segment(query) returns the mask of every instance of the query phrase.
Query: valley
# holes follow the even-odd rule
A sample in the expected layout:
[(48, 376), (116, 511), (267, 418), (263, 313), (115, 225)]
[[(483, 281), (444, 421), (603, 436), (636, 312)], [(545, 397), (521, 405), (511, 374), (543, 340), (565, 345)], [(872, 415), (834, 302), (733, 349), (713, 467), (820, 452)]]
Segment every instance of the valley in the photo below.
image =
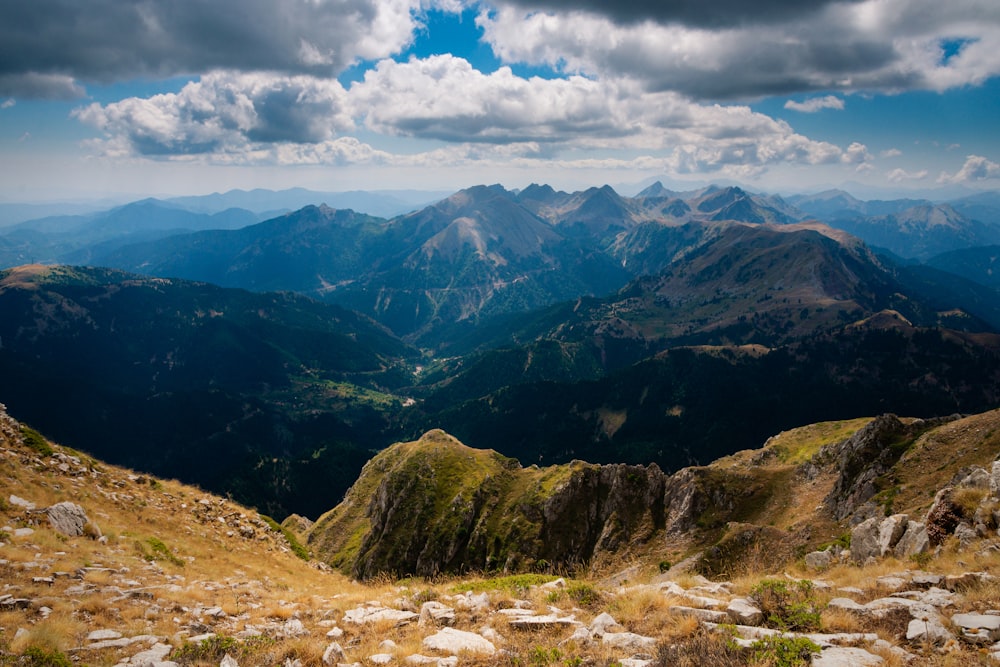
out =
[[(29, 423), (65, 443), (115, 462), (201, 485), (282, 518), (295, 512), (315, 519), (346, 493), (367, 460), (387, 447), (436, 428), (524, 463), (650, 464), (670, 472), (759, 445), (771, 434), (808, 423), (892, 412), (929, 417), (989, 410), (1000, 402), (1000, 296), (985, 270), (959, 271), (947, 253), (923, 266), (866, 244), (836, 221), (878, 220), (883, 234), (891, 218), (900, 243), (924, 243), (928, 234), (952, 234), (941, 248), (989, 240), (966, 231), (1000, 226), (1000, 208), (988, 197), (951, 201), (947, 217), (929, 215), (926, 201), (862, 202), (842, 192), (784, 199), (727, 186), (675, 193), (657, 183), (628, 198), (605, 186), (567, 194), (539, 184), (514, 192), (497, 185), (472, 187), (392, 219), (317, 204), (239, 227), (183, 231), (171, 226), (212, 225), (222, 206), (264, 201), (264, 193), (126, 206), (90, 225), (82, 218), (36, 222), (33, 233), (77, 245), (72, 255), (104, 266), (29, 265), (0, 271), (0, 396)], [(0, 239), (17, 239), (31, 223), (21, 223)], [(153, 242), (134, 236), (145, 228), (162, 236)]]

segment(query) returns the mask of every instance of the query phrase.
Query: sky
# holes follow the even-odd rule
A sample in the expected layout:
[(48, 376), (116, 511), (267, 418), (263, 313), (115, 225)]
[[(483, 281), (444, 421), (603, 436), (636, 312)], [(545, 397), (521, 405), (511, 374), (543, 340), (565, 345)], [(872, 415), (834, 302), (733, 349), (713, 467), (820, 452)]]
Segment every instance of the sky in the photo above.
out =
[(180, 0), (0, 0), (0, 201), (204, 194), (231, 189), (304, 187), (329, 191), (401, 189), (455, 190), (484, 182), (520, 188), (537, 181), (568, 191), (608, 183), (624, 192), (659, 179), (669, 187), (734, 181), (756, 190), (787, 194), (841, 187), (921, 194), (1000, 188), (1000, 2), (993, 0), (656, 0)]

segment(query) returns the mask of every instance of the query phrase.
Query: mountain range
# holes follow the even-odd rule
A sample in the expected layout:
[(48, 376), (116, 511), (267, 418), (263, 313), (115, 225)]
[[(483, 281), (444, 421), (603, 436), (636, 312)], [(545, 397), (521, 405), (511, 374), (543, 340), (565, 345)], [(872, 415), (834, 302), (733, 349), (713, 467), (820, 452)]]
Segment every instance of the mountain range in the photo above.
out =
[[(173, 233), (160, 223), (161, 203), (139, 202), (93, 224), (60, 219), (37, 224), (40, 236), (105, 237), (71, 251), (104, 268), (24, 266), (0, 272), (0, 397), (27, 420), (74, 447), (162, 475), (182, 476), (282, 517), (292, 512), (315, 516), (329, 508), (329, 494), (343, 494), (373, 452), (436, 427), (524, 462), (656, 463), (667, 472), (760, 444), (767, 435), (805, 423), (893, 412), (929, 416), (991, 409), (1000, 401), (1000, 297), (986, 267), (944, 255), (923, 265), (802, 213), (812, 206), (853, 213), (859, 227), (893, 219), (914, 249), (930, 242), (927, 229), (994, 229), (995, 223), (965, 218), (961, 210), (992, 211), (988, 196), (945, 205), (924, 202), (864, 203), (840, 193), (785, 200), (732, 187), (675, 192), (655, 183), (634, 197), (622, 197), (607, 185), (569, 194), (540, 184), (514, 192), (497, 185), (468, 188), (418, 210), (389, 219), (317, 204), (240, 227), (241, 213), (187, 213), (191, 231)], [(54, 394), (71, 406), (57, 417), (49, 408)], [(235, 229), (197, 229), (233, 219)], [(948, 209), (948, 225), (931, 213)]]

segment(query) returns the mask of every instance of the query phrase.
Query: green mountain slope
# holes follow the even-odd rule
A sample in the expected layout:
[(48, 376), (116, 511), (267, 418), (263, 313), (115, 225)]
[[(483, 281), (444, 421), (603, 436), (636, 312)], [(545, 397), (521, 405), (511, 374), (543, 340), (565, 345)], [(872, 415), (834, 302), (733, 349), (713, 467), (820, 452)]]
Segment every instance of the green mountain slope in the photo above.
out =
[(291, 511), (317, 514), (319, 497), (308, 487), (313, 484), (345, 489), (380, 438), (390, 442), (391, 414), (403, 404), (390, 390), (408, 381), (412, 350), (369, 321), (349, 311), (290, 294), (258, 294), (199, 283), (142, 277), (104, 269), (29, 266), (0, 272), (0, 397), (27, 420), (61, 441), (117, 462), (164, 475), (180, 477), (235, 496), (281, 517)]

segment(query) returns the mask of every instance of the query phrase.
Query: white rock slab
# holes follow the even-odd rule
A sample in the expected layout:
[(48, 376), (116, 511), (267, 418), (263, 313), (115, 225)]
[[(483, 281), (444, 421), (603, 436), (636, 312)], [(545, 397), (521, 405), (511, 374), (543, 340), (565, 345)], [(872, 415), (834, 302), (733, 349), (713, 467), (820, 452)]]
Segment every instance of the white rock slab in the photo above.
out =
[(844, 647), (832, 647), (822, 651), (818, 656), (814, 655), (811, 663), (812, 667), (874, 667), (884, 663), (884, 659), (860, 648)]
[(471, 653), (487, 655), (493, 655), (496, 651), (495, 645), (485, 638), (478, 634), (447, 627), (434, 634), (424, 638), (422, 644), (426, 649), (439, 651), (456, 655), (462, 653)]

